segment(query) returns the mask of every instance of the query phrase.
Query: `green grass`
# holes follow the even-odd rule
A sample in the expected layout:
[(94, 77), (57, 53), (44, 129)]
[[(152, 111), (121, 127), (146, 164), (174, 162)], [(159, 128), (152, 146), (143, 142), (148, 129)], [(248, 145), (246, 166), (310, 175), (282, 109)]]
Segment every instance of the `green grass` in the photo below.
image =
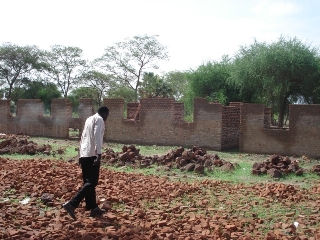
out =
[(69, 130), (69, 137), (78, 138), (80, 136), (79, 129), (75, 129), (71, 128)]
[[(156, 154), (159, 155), (165, 154), (170, 150), (178, 147), (174, 146), (163, 146), (151, 145), (151, 146), (135, 144), (131, 144), (134, 145), (138, 149), (140, 149), (140, 154), (144, 156), (151, 156)], [(111, 148), (116, 152), (121, 152), (124, 145), (129, 146), (127, 145), (132, 145), (130, 144), (112, 143), (106, 143), (104, 147), (107, 148)]]
[[(218, 180), (239, 183), (249, 183), (280, 182), (290, 184), (298, 185), (304, 188), (310, 188), (311, 184), (316, 180), (319, 180), (319, 176), (315, 174), (306, 172), (303, 176), (295, 176), (294, 174), (284, 175), (279, 179), (273, 179), (267, 175), (256, 176), (251, 174), (252, 166), (255, 162), (261, 162), (268, 159), (270, 155), (262, 154), (253, 154), (239, 153), (237, 148), (230, 151), (226, 151), (222, 152), (218, 151), (208, 151), (208, 153), (215, 153), (223, 160), (238, 164), (238, 167), (233, 171), (229, 172), (223, 171), (216, 167), (213, 172), (208, 172), (206, 169), (204, 175), (197, 175), (192, 172), (182, 172), (177, 169), (172, 169), (169, 171), (165, 171), (160, 167), (155, 166), (151, 168), (138, 169), (127, 166), (118, 168), (110, 166), (107, 166), (107, 168), (117, 171), (136, 173), (140, 173), (150, 175), (166, 176), (174, 180), (191, 182), (197, 180), (201, 180), (205, 178), (213, 180)], [(140, 153), (144, 156), (151, 156), (155, 154), (159, 155), (166, 154), (169, 150), (178, 148), (175, 146), (158, 146), (156, 145), (148, 146), (134, 145), (140, 149)], [(311, 169), (312, 166), (319, 163), (317, 160), (313, 159), (306, 161), (301, 158), (293, 158), (299, 161), (299, 166), (307, 170)], [(120, 152), (124, 144), (107, 143), (108, 147), (112, 148), (116, 152)]]
[[(309, 188), (311, 183), (319, 179), (318, 175), (311, 173), (306, 173), (302, 176), (296, 176), (292, 174), (286, 175), (279, 179), (273, 179), (267, 175), (257, 176), (251, 174), (251, 171), (253, 163), (264, 161), (269, 158), (269, 155), (239, 153), (237, 148), (232, 150), (223, 152), (219, 151), (208, 151), (208, 153), (215, 153), (223, 160), (238, 164), (238, 166), (234, 171), (226, 172), (216, 168), (211, 172), (205, 171), (205, 175), (197, 175), (192, 172), (182, 172), (178, 169), (172, 169), (169, 171), (164, 171), (162, 166), (154, 165), (150, 168), (141, 169), (128, 166), (120, 167), (104, 166), (115, 171), (139, 173), (150, 175), (166, 176), (174, 180), (191, 182), (197, 180), (207, 179), (226, 181), (237, 183), (245, 183), (272, 182), (279, 181), (284, 183), (288, 183), (301, 186), (305, 188)], [(39, 145), (46, 144), (51, 145), (52, 149), (51, 154), (47, 155), (40, 153), (33, 155), (11, 154), (5, 154), (0, 156), (4, 158), (9, 158), (18, 160), (29, 159), (57, 159), (65, 161), (72, 159), (76, 159), (78, 155), (79, 140), (54, 139), (41, 137), (29, 137), (28, 142), (33, 141)], [(144, 156), (160, 155), (165, 154), (171, 149), (175, 149), (179, 146), (161, 146), (153, 145), (149, 146), (145, 145), (133, 144), (140, 150), (140, 154)], [(299, 161), (299, 166), (308, 170), (314, 165), (320, 163), (314, 159), (293, 158)], [(110, 148), (117, 152), (121, 152), (124, 145), (128, 145), (130, 144), (112, 143), (108, 142), (104, 144), (104, 149)], [(64, 154), (58, 154), (58, 149), (64, 149)]]
[(219, 169), (219, 168), (214, 169), (214, 171), (209, 173), (207, 171), (207, 176), (213, 179), (218, 180), (226, 181), (239, 182), (263, 182), (268, 181), (269, 177), (265, 175), (263, 176), (255, 176), (251, 174), (252, 163), (240, 162), (242, 163), (237, 163), (240, 165), (235, 170), (230, 172), (230, 171), (227, 172)]

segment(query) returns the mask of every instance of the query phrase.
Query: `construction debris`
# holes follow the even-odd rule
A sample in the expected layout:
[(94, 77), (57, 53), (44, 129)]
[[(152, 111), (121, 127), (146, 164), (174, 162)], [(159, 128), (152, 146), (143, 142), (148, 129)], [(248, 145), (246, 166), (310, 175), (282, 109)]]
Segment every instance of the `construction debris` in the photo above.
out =
[(169, 170), (172, 168), (179, 169), (182, 171), (190, 172), (194, 172), (199, 174), (203, 174), (206, 170), (211, 171), (215, 168), (219, 168), (225, 171), (231, 171), (235, 169), (235, 165), (231, 163), (219, 158), (218, 154), (208, 154), (206, 150), (200, 147), (196, 146), (190, 149), (184, 149), (183, 147), (179, 147), (176, 149), (172, 149), (165, 154), (161, 155), (145, 156), (140, 155), (140, 149), (137, 149), (133, 144), (128, 146), (123, 146), (122, 151), (117, 153), (111, 149), (107, 149), (107, 151), (102, 154), (102, 162), (111, 165), (118, 167), (124, 166), (128, 166), (128, 165), (140, 168), (145, 168), (150, 167), (154, 164), (158, 166), (165, 166), (164, 170)]
[(22, 134), (0, 134), (0, 139), (4, 139), (0, 142), (0, 154), (13, 154), (17, 153), (22, 154), (27, 154), (32, 155), (40, 152), (47, 155), (50, 155), (52, 149), (50, 145), (48, 144), (38, 145), (37, 143), (28, 140), (29, 136)]
[[(116, 172), (101, 167), (99, 183), (96, 188), (96, 196), (99, 207), (107, 210), (106, 214), (97, 218), (90, 218), (84, 200), (76, 210), (77, 221), (70, 218), (66, 211), (61, 209), (61, 205), (70, 199), (82, 185), (81, 169), (77, 163), (72, 163), (56, 160), (38, 160), (32, 159), (19, 161), (0, 158), (0, 239), (135, 239), (139, 240), (160, 239), (194, 240), (213, 239), (236, 239), (243, 240), (266, 239), (320, 239), (320, 229), (316, 226), (320, 221), (320, 201), (318, 200), (320, 191), (320, 181), (314, 181), (310, 189), (302, 188), (297, 185), (278, 183), (267, 183), (247, 184), (205, 179), (191, 183), (183, 181), (171, 181), (166, 177), (120, 172)], [(281, 202), (283, 217), (277, 215), (273, 218), (267, 218), (257, 213), (256, 208), (273, 211), (273, 205)], [(300, 223), (298, 227), (294, 226), (295, 221)], [(301, 206), (301, 210), (297, 210), (297, 206)], [(309, 212), (304, 214), (304, 209)]]
[(298, 176), (304, 175), (303, 174), (305, 170), (303, 168), (299, 167), (298, 162), (294, 160), (292, 160), (287, 156), (275, 155), (271, 155), (270, 158), (263, 162), (257, 162), (253, 164), (252, 169), (252, 174), (257, 175), (267, 174), (274, 178), (279, 178), (284, 174), (288, 174), (293, 173)]

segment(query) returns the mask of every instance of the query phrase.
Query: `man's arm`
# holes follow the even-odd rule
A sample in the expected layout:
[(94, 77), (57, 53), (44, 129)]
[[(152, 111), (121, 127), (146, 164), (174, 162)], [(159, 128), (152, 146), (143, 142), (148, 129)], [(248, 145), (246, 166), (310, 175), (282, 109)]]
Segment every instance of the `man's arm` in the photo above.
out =
[(94, 163), (94, 165), (100, 165), (101, 159), (102, 148), (103, 138), (103, 133), (102, 129), (104, 128), (104, 123), (102, 119), (98, 118), (95, 124), (94, 131), (94, 137), (96, 149), (97, 158)]
[(96, 150), (96, 154), (98, 155), (100, 154), (101, 156), (102, 150), (103, 134), (102, 130), (104, 127), (104, 123), (102, 119), (98, 118), (96, 122), (95, 121), (94, 132), (94, 138)]

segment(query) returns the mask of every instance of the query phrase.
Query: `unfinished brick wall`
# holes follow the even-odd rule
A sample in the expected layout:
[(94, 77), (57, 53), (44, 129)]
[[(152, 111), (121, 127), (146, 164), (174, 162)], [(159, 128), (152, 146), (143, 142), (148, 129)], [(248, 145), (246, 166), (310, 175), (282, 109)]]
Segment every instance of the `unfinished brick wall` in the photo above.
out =
[(140, 104), (138, 102), (134, 102), (132, 103), (127, 103), (127, 119), (139, 120), (139, 118)]
[(270, 154), (297, 155), (299, 156), (306, 155), (310, 157), (320, 157), (320, 105), (289, 105), (289, 128), (278, 129), (265, 127), (266, 119), (270, 118), (265, 116), (265, 112), (271, 112), (265, 110), (265, 106), (260, 104), (243, 104), (241, 108), (240, 136), (239, 147), (241, 152), (261, 153)]
[(241, 103), (236, 103), (232, 102), (228, 105), (230, 106), (225, 106), (223, 107), (222, 118), (222, 138), (221, 147), (222, 149), (226, 149), (235, 148), (239, 146), (239, 140), (240, 120), (240, 111)]
[[(106, 140), (125, 143), (155, 144), (160, 145), (175, 145), (190, 146), (197, 145), (211, 149), (221, 150), (222, 124), (222, 105), (218, 103), (209, 103), (204, 99), (195, 99), (194, 104), (194, 122), (190, 123), (184, 121), (184, 107), (182, 103), (175, 102), (174, 99), (141, 99), (140, 104), (129, 104), (130, 112), (134, 113), (129, 115), (129, 119), (123, 119), (124, 107), (124, 99), (105, 99), (104, 101), (110, 110), (110, 116), (107, 122)], [(79, 117), (72, 119), (71, 105), (69, 101), (64, 99), (55, 99), (52, 101), (51, 116), (43, 116), (43, 103), (37, 99), (19, 99), (17, 106), (17, 117), (11, 117), (10, 112), (9, 100), (4, 100), (0, 101), (0, 109), (3, 113), (0, 118), (0, 131), (7, 133), (16, 133), (21, 132), (33, 136), (38, 136), (57, 137), (64, 138), (68, 137), (69, 127), (82, 130), (85, 120), (94, 113), (92, 107), (92, 99), (80, 99), (79, 112)]]
[[(192, 123), (184, 121), (184, 105), (176, 102), (172, 99), (165, 99), (161, 98), (153, 99), (141, 99), (140, 104), (131, 104), (133, 115), (129, 115), (129, 119), (124, 119), (124, 99), (104, 99), (104, 103), (110, 108), (110, 115), (106, 124), (106, 131), (105, 140), (112, 142), (118, 142), (131, 144), (170, 145), (187, 147), (197, 145), (208, 149), (219, 150), (237, 147), (238, 141), (240, 152), (292, 155), (306, 155), (312, 157), (320, 157), (320, 105), (289, 105), (289, 128), (279, 129), (270, 126), (271, 122), (271, 110), (260, 104), (250, 104), (232, 103), (228, 106), (223, 106), (218, 103), (208, 103), (205, 99), (199, 98), (194, 99), (194, 114)], [(80, 99), (79, 112), (79, 118), (72, 118), (71, 103), (65, 99), (53, 99), (51, 109), (51, 116), (44, 116), (43, 103), (37, 99), (19, 99), (17, 106), (17, 117), (10, 115), (10, 100), (0, 100), (0, 133), (22, 133), (34, 136), (65, 138), (69, 136), (69, 127), (82, 129), (86, 118), (94, 114), (93, 110), (92, 99)], [(130, 117), (138, 114), (139, 117)]]
[(272, 124), (272, 112), (271, 108), (269, 108), (265, 107), (264, 112), (264, 128), (270, 128)]
[(80, 133), (81, 133), (86, 119), (90, 116), (94, 114), (93, 105), (93, 99), (81, 98), (79, 101), (78, 114), (79, 116), (74, 118), (70, 118), (70, 124), (69, 126), (70, 128), (79, 129)]
[(0, 133), (9, 133), (9, 123), (8, 119), (12, 118), (11, 117), (10, 110), (10, 100), (0, 100)]
[(0, 100), (0, 107), (1, 111), (0, 118), (0, 132), (7, 133), (22, 133), (33, 136), (53, 137), (62, 138), (67, 138), (69, 135), (69, 127), (71, 116), (71, 104), (68, 100), (62, 99), (53, 99), (51, 106), (51, 116), (44, 116), (44, 110), (43, 103), (38, 99), (19, 99), (17, 105), (17, 116), (14, 117), (10, 115), (10, 106), (9, 108), (10, 100)]
[(175, 102), (174, 105), (174, 122), (184, 122), (184, 103), (180, 102)]
[[(124, 103), (124, 99), (105, 99), (104, 102), (110, 109), (110, 115), (107, 122), (106, 129), (106, 140), (113, 142), (131, 143), (142, 144), (171, 145), (177, 145), (190, 146), (197, 145), (217, 150), (221, 150), (221, 129), (222, 105), (209, 103), (204, 99), (194, 99), (194, 123), (188, 123), (183, 120), (183, 108), (172, 99), (154, 98), (140, 99), (140, 103), (139, 122), (132, 119), (123, 119)], [(179, 117), (177, 119), (177, 113), (179, 113)]]

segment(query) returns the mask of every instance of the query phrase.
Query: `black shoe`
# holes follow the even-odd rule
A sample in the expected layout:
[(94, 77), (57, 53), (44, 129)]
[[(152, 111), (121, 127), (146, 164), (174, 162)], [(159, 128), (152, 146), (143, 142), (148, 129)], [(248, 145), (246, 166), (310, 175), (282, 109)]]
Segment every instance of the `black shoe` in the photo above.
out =
[(99, 207), (96, 208), (91, 210), (90, 215), (90, 217), (95, 217), (100, 216), (106, 212), (104, 209), (100, 209)]
[(69, 215), (75, 220), (76, 220), (76, 217), (74, 212), (75, 208), (68, 202), (64, 204), (63, 205), (64, 210), (66, 210)]

